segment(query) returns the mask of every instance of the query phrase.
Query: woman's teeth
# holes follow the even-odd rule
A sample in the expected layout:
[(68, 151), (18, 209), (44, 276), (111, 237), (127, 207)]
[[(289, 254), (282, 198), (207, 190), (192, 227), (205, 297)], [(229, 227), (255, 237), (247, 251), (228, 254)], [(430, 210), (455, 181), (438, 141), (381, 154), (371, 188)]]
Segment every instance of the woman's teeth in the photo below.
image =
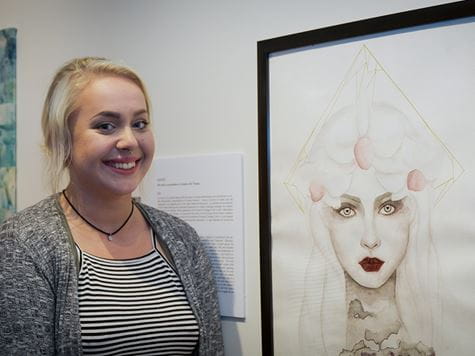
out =
[(131, 169), (135, 167), (135, 162), (123, 163), (119, 163), (111, 162), (111, 166), (117, 169)]

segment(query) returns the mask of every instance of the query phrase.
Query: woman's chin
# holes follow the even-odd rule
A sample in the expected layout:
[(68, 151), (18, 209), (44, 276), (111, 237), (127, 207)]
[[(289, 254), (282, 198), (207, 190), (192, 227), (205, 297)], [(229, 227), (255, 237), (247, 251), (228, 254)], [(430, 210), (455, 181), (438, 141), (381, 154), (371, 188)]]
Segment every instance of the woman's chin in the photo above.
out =
[(385, 284), (388, 279), (387, 277), (377, 272), (363, 272), (369, 275), (362, 276), (358, 275), (359, 276), (354, 276), (350, 275), (353, 280), (358, 284), (363, 287), (373, 289), (379, 288)]

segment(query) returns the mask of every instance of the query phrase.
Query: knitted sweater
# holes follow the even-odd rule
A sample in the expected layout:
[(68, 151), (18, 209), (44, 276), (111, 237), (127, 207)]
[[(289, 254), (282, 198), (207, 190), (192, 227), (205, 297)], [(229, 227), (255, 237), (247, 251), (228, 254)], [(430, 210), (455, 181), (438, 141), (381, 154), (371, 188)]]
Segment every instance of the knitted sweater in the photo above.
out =
[[(77, 293), (78, 259), (71, 233), (56, 194), (17, 214), (0, 225), (0, 350), (2, 355), (82, 355), (81, 334)], [(137, 203), (138, 207), (160, 240), (163, 247), (170, 255), (178, 273), (200, 328), (199, 347), (198, 356), (224, 355), (219, 310), (216, 290), (209, 261), (194, 230), (182, 220), (145, 205)]]

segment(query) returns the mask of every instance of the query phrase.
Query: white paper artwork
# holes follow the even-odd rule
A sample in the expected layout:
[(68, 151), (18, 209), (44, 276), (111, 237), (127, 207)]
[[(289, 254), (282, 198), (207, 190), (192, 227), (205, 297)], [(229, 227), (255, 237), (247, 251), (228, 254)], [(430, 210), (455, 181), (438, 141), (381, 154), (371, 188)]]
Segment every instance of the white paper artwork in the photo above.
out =
[(194, 227), (201, 239), (211, 260), (216, 281), (218, 285), (218, 292), (222, 316), (245, 318), (244, 290), (243, 204), (243, 187), (242, 154), (229, 154), (160, 158), (155, 159), (148, 175), (144, 182), (142, 196), (143, 202), (180, 218), (187, 222)]
[(472, 206), (475, 201), (475, 160), (471, 157), (475, 151), (475, 107), (469, 104), (475, 96), (475, 66), (467, 64), (468, 58), (475, 58), (475, 36), (474, 23), (446, 28), (436, 28), (419, 33), (404, 33), (386, 42), (381, 38), (276, 56), (270, 60), (271, 173), (274, 306), (274, 337), (277, 354), (322, 355), (387, 355), (391, 354), (430, 355), (470, 355), (474, 353), (475, 303), (471, 300), (475, 292), (475, 229)]

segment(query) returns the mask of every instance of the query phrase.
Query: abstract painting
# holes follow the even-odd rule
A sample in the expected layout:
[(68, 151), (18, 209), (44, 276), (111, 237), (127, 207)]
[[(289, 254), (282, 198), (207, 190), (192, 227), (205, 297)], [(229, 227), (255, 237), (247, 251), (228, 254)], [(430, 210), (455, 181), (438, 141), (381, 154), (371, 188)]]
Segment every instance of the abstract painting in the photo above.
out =
[(16, 29), (10, 28), (0, 31), (0, 223), (13, 214), (16, 208)]

